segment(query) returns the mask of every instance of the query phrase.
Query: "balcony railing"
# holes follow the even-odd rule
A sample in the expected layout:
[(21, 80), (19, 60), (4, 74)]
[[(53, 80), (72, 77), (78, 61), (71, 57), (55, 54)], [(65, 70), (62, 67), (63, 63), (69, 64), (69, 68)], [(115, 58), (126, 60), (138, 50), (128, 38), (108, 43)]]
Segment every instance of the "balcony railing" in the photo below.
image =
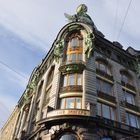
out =
[(137, 112), (140, 112), (140, 108), (137, 106), (129, 103), (125, 101), (125, 107), (126, 107)]
[(64, 74), (74, 73), (78, 72), (79, 73), (83, 71), (85, 67), (85, 63), (82, 61), (77, 61), (79, 62), (73, 61), (69, 62), (63, 62), (59, 68), (60, 72), (62, 72)]
[(103, 71), (99, 70), (101, 69), (96, 69), (96, 74), (97, 74), (106, 78), (112, 81), (113, 81), (113, 76), (108, 74)]
[(70, 92), (68, 91), (73, 92), (82, 92), (82, 85), (73, 85), (71, 86), (61, 87), (60, 90), (60, 92)]
[(121, 81), (121, 85), (133, 91), (136, 91), (135, 87), (132, 85), (128, 83), (126, 83), (123, 81)]
[(112, 95), (106, 94), (108, 93), (104, 93), (101, 91), (97, 91), (98, 97), (102, 98), (111, 102), (116, 103), (116, 98)]
[(97, 116), (97, 120), (99, 121), (99, 124), (104, 125), (106, 127), (110, 127), (110, 125), (112, 129), (112, 127), (115, 128), (120, 129), (121, 131), (121, 129), (125, 130), (129, 133), (133, 133), (131, 134), (136, 133), (138, 133), (139, 135), (140, 129), (133, 127), (123, 123), (115, 121), (105, 118), (101, 117), (102, 116)]

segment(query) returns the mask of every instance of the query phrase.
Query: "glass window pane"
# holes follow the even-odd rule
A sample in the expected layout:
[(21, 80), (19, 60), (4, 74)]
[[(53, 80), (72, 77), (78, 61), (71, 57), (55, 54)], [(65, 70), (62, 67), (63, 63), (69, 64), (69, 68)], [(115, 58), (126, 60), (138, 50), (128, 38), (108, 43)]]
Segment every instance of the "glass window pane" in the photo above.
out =
[(62, 136), (59, 140), (77, 140), (77, 139), (74, 134), (66, 134)]
[(67, 76), (64, 76), (63, 86), (65, 86), (63, 87), (67, 86)]
[(105, 137), (105, 138), (100, 139), (102, 140), (112, 140), (112, 138), (110, 138)]
[(77, 74), (77, 85), (82, 85), (82, 75), (81, 74)]
[(61, 99), (60, 107), (61, 109), (65, 109), (65, 99)]
[(70, 54), (70, 56), (69, 61), (72, 62), (76, 62), (76, 54)]
[(103, 112), (103, 117), (110, 119), (110, 113), (109, 106), (102, 104), (102, 112), (103, 110), (102, 114)]
[(75, 85), (75, 77), (76, 75), (75, 74), (71, 74), (70, 76), (69, 74), (69, 85)]
[(101, 70), (106, 73), (106, 66), (104, 64), (100, 63), (100, 70)]
[(81, 98), (76, 98), (76, 107), (77, 109), (81, 109)]
[(107, 83), (103, 81), (102, 82), (102, 86), (101, 84), (102, 88), (102, 92), (104, 93), (107, 93)]
[(125, 92), (125, 100), (129, 103), (135, 105), (134, 98), (135, 97), (131, 94), (127, 92)]
[(78, 54), (78, 62), (82, 62), (82, 54)]
[(130, 125), (134, 127), (138, 127), (137, 126), (136, 116), (135, 116), (131, 114), (129, 114), (130, 120)]
[(66, 98), (66, 108), (74, 108), (74, 98)]
[(79, 46), (79, 39), (77, 38), (73, 38), (71, 41), (71, 47), (74, 47)]

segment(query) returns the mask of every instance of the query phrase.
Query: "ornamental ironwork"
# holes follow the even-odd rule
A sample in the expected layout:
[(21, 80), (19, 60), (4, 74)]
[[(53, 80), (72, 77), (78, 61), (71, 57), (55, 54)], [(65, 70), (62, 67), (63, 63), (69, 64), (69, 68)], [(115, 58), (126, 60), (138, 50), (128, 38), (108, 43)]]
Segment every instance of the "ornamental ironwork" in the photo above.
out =
[(61, 74), (65, 74), (76, 73), (82, 73), (83, 69), (84, 71), (85, 66), (84, 62), (75, 63), (77, 62), (73, 63), (67, 63), (69, 64), (64, 63), (60, 66), (59, 71), (63, 73)]

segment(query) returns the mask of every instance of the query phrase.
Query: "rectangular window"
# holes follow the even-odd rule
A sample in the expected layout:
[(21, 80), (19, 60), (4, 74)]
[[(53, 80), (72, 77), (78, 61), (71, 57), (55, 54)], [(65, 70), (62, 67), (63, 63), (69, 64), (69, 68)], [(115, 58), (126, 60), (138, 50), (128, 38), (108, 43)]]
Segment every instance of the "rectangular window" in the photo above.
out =
[(105, 81), (97, 78), (96, 81), (96, 90), (99, 91), (100, 91), (107, 94), (112, 95), (113, 95), (113, 85), (112, 84)]
[(126, 113), (126, 118), (127, 122), (126, 123), (131, 126), (134, 127), (139, 128), (139, 126), (138, 117), (136, 115), (128, 113)]
[(115, 109), (113, 107), (100, 103), (98, 103), (97, 106), (98, 111), (98, 115), (108, 119), (115, 120)]
[(125, 101), (129, 103), (130, 104), (135, 105), (134, 96), (134, 95), (126, 91), (123, 91), (125, 99)]
[(76, 84), (75, 81), (75, 74), (72, 74), (67, 77), (69, 77), (69, 81), (68, 79), (69, 82), (69, 85), (75, 85)]
[(74, 108), (74, 98), (67, 98), (66, 101), (66, 108)]
[(82, 98), (80, 97), (69, 97), (65, 98), (62, 98), (60, 104), (60, 108), (63, 109), (72, 109), (76, 108), (77, 109), (81, 109), (82, 107)]
[(110, 107), (106, 105), (102, 104), (102, 111), (103, 109), (102, 113), (103, 117), (110, 119)]
[(78, 73), (74, 74), (71, 74), (65, 75), (63, 81), (63, 85), (64, 87), (68, 86), (77, 85), (82, 85), (82, 74), (76, 74)]

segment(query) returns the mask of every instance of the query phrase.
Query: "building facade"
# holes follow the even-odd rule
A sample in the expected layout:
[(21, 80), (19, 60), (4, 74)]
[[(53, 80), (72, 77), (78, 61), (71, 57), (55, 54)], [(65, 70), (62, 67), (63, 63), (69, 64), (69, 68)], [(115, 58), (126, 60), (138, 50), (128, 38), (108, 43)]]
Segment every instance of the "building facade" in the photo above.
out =
[[(10, 132), (11, 138), (1, 140), (140, 140), (140, 63), (140, 51), (137, 51), (130, 47), (126, 50), (124, 50), (122, 45), (117, 42), (109, 42), (104, 36), (96, 27), (88, 14), (86, 5), (82, 4), (77, 9), (75, 15), (64, 14), (69, 21), (69, 23), (62, 28), (58, 34), (51, 48), (46, 56), (42, 61), (42, 63), (38, 66), (33, 71), (26, 89), (18, 103), (18, 110), (14, 130), (11, 134)], [(5, 135), (6, 127), (4, 127), (1, 135)]]

